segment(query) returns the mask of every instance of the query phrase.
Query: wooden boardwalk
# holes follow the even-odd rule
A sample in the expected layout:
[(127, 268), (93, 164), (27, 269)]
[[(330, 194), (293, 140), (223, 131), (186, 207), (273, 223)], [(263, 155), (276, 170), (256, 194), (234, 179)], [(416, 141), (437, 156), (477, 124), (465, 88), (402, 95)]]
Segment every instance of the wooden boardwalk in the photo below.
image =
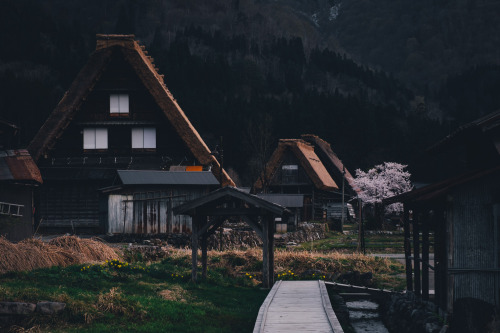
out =
[(329, 299), (324, 281), (278, 281), (274, 285), (260, 308), (253, 333), (289, 332), (330, 332), (339, 333), (343, 331), (333, 310)]

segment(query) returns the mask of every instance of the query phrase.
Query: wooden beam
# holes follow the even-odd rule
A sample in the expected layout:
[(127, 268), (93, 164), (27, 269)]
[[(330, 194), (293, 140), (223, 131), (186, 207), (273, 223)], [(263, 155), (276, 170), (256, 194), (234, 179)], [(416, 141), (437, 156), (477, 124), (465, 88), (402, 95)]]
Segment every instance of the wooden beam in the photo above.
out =
[(263, 238), (262, 236), (263, 244), (263, 287), (266, 288), (270, 288), (269, 271), (269, 221), (267, 218), (263, 217), (262, 221), (263, 225)]
[(252, 218), (253, 217), (243, 215), (241, 217), (257, 234), (262, 240), (263, 238), (263, 233), (261, 225), (259, 225), (259, 223)]
[(197, 210), (197, 214), (207, 215), (208, 216), (239, 216), (243, 215), (252, 216), (257, 216), (262, 215), (263, 211), (257, 208), (218, 208), (208, 207), (210, 208), (205, 208)]
[(269, 229), (268, 233), (269, 241), (268, 239), (269, 255), (268, 253), (269, 259), (269, 263), (268, 261), (269, 269), (268, 267), (269, 276), (268, 278), (269, 284), (268, 288), (271, 288), (274, 284), (274, 216), (271, 215), (266, 217), (268, 221), (268, 229)]
[[(207, 216), (204, 216), (206, 217), (202, 220), (205, 222), (198, 230), (198, 237), (200, 237), (207, 232), (212, 225), (216, 224), (218, 220), (212, 219), (211, 218), (207, 224)], [(193, 219), (194, 221), (194, 218)]]
[(406, 204), (404, 207), (403, 223), (404, 227), (404, 239), (405, 261), (407, 290), (412, 292), (413, 288), (412, 270), (411, 251), (411, 243), (410, 239), (411, 235), (410, 233), (409, 214), (409, 209)]
[(422, 220), (422, 299), (426, 301), (429, 300), (429, 218), (430, 218), (429, 214), (425, 214), (424, 218)]
[(417, 296), (421, 296), (421, 290), (420, 267), (420, 252), (419, 229), (419, 215), (415, 210), (413, 213), (413, 237), (414, 259), (414, 291)]
[(207, 233), (203, 234), (201, 238), (202, 258), (202, 279), (206, 281), (207, 275), (207, 234), (205, 234)]
[(191, 244), (192, 250), (192, 281), (196, 283), (197, 277), (197, 273), (198, 241), (198, 228), (199, 216), (193, 216)]
[(224, 220), (224, 219), (220, 218), (222, 219), (216, 220), (218, 221), (211, 225), (213, 226), (206, 232), (207, 237), (215, 233), (219, 227), (223, 224)]

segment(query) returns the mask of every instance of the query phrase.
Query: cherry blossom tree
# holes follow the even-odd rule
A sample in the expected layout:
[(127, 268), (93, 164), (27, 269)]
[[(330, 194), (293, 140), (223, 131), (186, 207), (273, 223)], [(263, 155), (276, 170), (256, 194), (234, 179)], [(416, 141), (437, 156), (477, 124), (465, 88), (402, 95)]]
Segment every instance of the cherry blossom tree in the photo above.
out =
[[(384, 162), (383, 164), (377, 165), (373, 168), (365, 172), (359, 169), (356, 170), (356, 176), (353, 181), (361, 190), (358, 196), (365, 204), (377, 206), (381, 204), (383, 199), (397, 195), (411, 190), (412, 186), (410, 180), (410, 173), (404, 169), (408, 166), (393, 162)], [(403, 205), (399, 202), (385, 207), (385, 213), (400, 213), (403, 209)]]

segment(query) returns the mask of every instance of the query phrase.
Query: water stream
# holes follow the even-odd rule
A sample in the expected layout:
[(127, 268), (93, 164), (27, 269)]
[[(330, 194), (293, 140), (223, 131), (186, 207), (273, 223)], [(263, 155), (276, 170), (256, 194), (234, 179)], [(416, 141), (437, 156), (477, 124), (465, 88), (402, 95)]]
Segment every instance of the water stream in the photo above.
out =
[(363, 299), (361, 300), (346, 300), (346, 304), (349, 311), (351, 325), (357, 333), (365, 333), (369, 332), (384, 333), (390, 333), (384, 325), (379, 315), (378, 309), (379, 305), (371, 300)]

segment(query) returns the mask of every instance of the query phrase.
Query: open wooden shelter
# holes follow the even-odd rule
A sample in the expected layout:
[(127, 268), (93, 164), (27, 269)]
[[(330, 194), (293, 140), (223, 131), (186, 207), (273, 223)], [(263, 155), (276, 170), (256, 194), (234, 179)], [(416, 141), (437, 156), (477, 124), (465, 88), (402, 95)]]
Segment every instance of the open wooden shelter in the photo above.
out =
[[(431, 169), (428, 177), (432, 177), (427, 185), (385, 200), (385, 204), (400, 202), (404, 204), (405, 209), (404, 220), (407, 290), (413, 291), (424, 300), (432, 299), (429, 281), (429, 269), (434, 271), (435, 287), (434, 302), (443, 311), (459, 319), (463, 314), (460, 310), (464, 304), (489, 304), (490, 308), (499, 308), (500, 302), (500, 111), (496, 111), (460, 128), (427, 150), (426, 158), (422, 160), (422, 169)], [(432, 246), (434, 254), (434, 267), (430, 263), (429, 256)], [(430, 239), (433, 231), (434, 240)]]
[(239, 217), (249, 225), (260, 236), (263, 241), (263, 287), (270, 288), (274, 282), (274, 241), (275, 217), (286, 215), (290, 213), (286, 208), (245, 192), (233, 187), (225, 187), (214, 191), (209, 194), (178, 206), (173, 209), (175, 215), (180, 214), (189, 215), (193, 218), (192, 227), (192, 280), (197, 281), (198, 248), (201, 244), (202, 277), (206, 279), (207, 265), (207, 238), (217, 230), (228, 217)]

